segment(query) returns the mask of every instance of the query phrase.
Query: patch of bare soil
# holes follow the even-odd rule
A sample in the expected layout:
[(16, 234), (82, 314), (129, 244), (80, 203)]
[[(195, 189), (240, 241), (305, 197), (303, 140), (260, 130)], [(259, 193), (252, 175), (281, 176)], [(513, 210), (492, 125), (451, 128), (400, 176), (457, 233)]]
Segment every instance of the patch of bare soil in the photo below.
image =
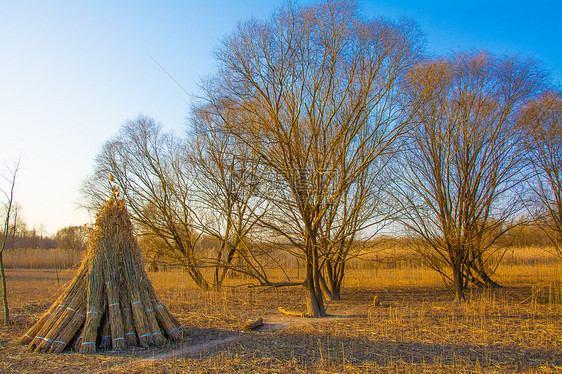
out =
[(152, 355), (148, 360), (158, 360), (191, 356), (210, 349), (248, 339), (253, 335), (268, 333), (272, 333), (290, 327), (300, 327), (309, 325), (324, 324), (347, 318), (356, 318), (361, 316), (356, 313), (366, 310), (365, 308), (357, 305), (352, 307), (348, 307), (345, 311), (340, 308), (339, 313), (345, 314), (331, 315), (321, 318), (294, 317), (281, 314), (282, 313), (273, 314), (263, 317), (263, 325), (251, 331), (234, 332), (228, 336), (209, 341), (193, 344), (193, 340), (187, 338), (185, 342), (175, 345), (171, 350)]

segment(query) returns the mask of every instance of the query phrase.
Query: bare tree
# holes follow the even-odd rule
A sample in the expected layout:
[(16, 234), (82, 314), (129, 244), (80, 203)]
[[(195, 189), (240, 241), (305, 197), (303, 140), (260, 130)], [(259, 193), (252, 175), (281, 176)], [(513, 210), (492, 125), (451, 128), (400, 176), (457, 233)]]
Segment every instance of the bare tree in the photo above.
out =
[[(305, 273), (306, 314), (316, 317), (326, 315), (320, 282), (323, 255), (326, 251), (321, 230), (327, 226), (327, 216), (334, 201), (342, 201), (352, 185), (386, 153), (402, 127), (396, 103), (398, 82), (404, 72), (418, 57), (420, 36), (416, 27), (408, 22), (394, 23), (383, 20), (369, 21), (361, 17), (356, 5), (345, 2), (329, 2), (304, 8), (288, 3), (265, 21), (253, 19), (239, 24), (217, 52), (218, 72), (205, 83), (206, 103), (199, 108), (222, 120), (214, 122), (214, 131), (229, 134), (250, 149), (268, 176), (262, 183), (270, 206), (260, 223), (280, 240), (291, 245), (304, 257)], [(335, 184), (334, 178), (342, 178)]]
[(551, 91), (544, 94), (539, 98), (531, 101), (522, 108), (520, 119), (521, 123), (529, 133), (526, 143), (531, 161), (532, 177), (528, 179), (532, 194), (528, 208), (535, 221), (548, 237), (556, 249), (558, 255), (562, 260), (562, 120), (562, 95), (558, 92)]
[(8, 175), (2, 175), (3, 181), (7, 184), (7, 188), (0, 190), (4, 196), (3, 202), (4, 214), (4, 222), (2, 236), (2, 245), (0, 249), (0, 276), (2, 288), (3, 316), (4, 324), (6, 325), (10, 323), (9, 309), (7, 297), (7, 292), (5, 275), (3, 263), (3, 253), (6, 245), (10, 227), (10, 220), (12, 217), (12, 207), (14, 203), (14, 191), (16, 179), (19, 168), (19, 160), (12, 169), (8, 169)]
[(424, 257), (427, 263), (453, 285), (456, 300), (464, 300), (466, 287), (472, 282), (490, 283), (489, 276), (494, 270), (503, 252), (496, 240), (511, 228), (521, 207), (517, 202), (514, 188), (518, 186), (520, 169), (524, 167), (523, 133), (517, 125), (515, 118), (519, 108), (530, 98), (538, 95), (544, 76), (536, 63), (512, 57), (498, 57), (485, 52), (458, 53), (448, 58), (437, 58), (418, 65), (410, 73), (404, 88), (410, 110), (414, 117), (412, 125), (404, 139), (403, 152), (395, 164), (394, 203), (401, 214), (400, 218), (412, 237), (414, 246)]
[(56, 233), (55, 237), (57, 248), (62, 248), (68, 250), (78, 251), (82, 251), (86, 249), (87, 241), (87, 230), (86, 226), (68, 226), (61, 229)]
[(167, 255), (182, 265), (185, 270), (198, 286), (206, 290), (209, 286), (200, 269), (200, 256), (197, 252), (197, 243), (202, 233), (194, 228), (195, 217), (191, 173), (188, 168), (186, 148), (182, 141), (169, 134), (162, 133), (160, 126), (150, 118), (142, 116), (135, 120), (127, 122), (115, 138), (106, 143), (101, 153), (96, 159), (97, 167), (93, 177), (85, 183), (83, 191), (90, 202), (88, 207), (96, 209), (102, 200), (108, 198), (108, 185), (110, 176), (127, 202), (132, 218), (140, 233), (149, 234), (160, 239), (167, 249)]
[[(22, 217), (22, 205), (14, 201), (13, 200), (11, 207), (11, 216), (10, 220), (11, 228), (9, 229), (10, 235), (6, 239), (5, 249), (14, 250), (19, 241), (21, 237), (25, 236), (26, 228), (26, 224)], [(6, 210), (7, 206), (3, 209)]]
[[(154, 256), (163, 256), (181, 265), (200, 288), (207, 289), (212, 285), (216, 290), (221, 287), (226, 276), (231, 271), (241, 272), (257, 280), (261, 284), (271, 284), (267, 275), (266, 268), (273, 260), (266, 250), (250, 245), (252, 232), (260, 216), (258, 209), (264, 210), (263, 199), (259, 199), (254, 192), (258, 186), (259, 171), (252, 158), (244, 155), (242, 149), (220, 135), (200, 130), (194, 138), (184, 139), (162, 133), (159, 125), (147, 117), (141, 117), (125, 124), (118, 136), (106, 143), (102, 152), (97, 158), (97, 169), (93, 178), (86, 183), (83, 191), (89, 198), (91, 207), (95, 208), (103, 199), (107, 199), (109, 175), (113, 180), (126, 200), (139, 234), (144, 237), (143, 243), (154, 247), (145, 249), (145, 253), (150, 254), (153, 268), (158, 260)], [(219, 240), (218, 248), (210, 251), (199, 243), (204, 236)], [(210, 278), (204, 269), (211, 269), (214, 275)]]
[(272, 285), (267, 270), (272, 267), (280, 268), (265, 246), (251, 246), (253, 240), (260, 240), (258, 223), (268, 209), (267, 202), (260, 193), (260, 181), (264, 179), (264, 170), (252, 155), (252, 150), (232, 137), (222, 133), (209, 130), (209, 124), (215, 121), (206, 113), (195, 110), (194, 123), (196, 129), (191, 163), (194, 169), (194, 185), (197, 197), (198, 226), (203, 233), (215, 239), (219, 245), (207, 266), (214, 267), (214, 287), (220, 288), (228, 272), (242, 273), (255, 280), (261, 285)]

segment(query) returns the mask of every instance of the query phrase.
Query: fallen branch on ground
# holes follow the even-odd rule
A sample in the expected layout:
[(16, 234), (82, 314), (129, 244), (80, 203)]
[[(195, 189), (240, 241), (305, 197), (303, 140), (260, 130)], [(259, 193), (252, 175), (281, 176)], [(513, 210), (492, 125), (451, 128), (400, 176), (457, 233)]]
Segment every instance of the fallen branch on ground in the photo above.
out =
[(278, 309), (280, 313), (288, 316), (297, 317), (304, 317), (304, 313), (300, 312), (293, 312), (285, 310), (283, 307), (278, 307)]
[(254, 321), (252, 320), (248, 321), (246, 325), (244, 326), (244, 330), (253, 330), (261, 326), (263, 326), (263, 318), (259, 318)]

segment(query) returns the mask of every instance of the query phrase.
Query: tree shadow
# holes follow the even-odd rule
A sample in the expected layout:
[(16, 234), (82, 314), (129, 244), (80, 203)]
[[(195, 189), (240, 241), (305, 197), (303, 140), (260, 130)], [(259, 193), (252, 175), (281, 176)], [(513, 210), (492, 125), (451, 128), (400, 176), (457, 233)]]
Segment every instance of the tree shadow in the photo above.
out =
[(494, 344), (485, 345), (477, 344), (450, 344), (422, 342), (393, 341), (383, 338), (370, 339), (338, 336), (333, 334), (316, 334), (309, 331), (291, 332), (281, 330), (271, 333), (247, 333), (232, 341), (224, 338), (225, 344), (212, 345), (209, 349), (191, 351), (186, 354), (173, 356), (188, 359), (220, 359), (227, 352), (241, 357), (248, 356), (257, 362), (274, 360), (288, 364), (297, 360), (298, 364), (308, 367), (312, 365), (350, 365), (362, 368), (375, 367), (390, 367), (397, 364), (408, 366), (435, 367), (489, 368), (507, 370), (535, 369), (543, 366), (562, 367), (562, 356), (557, 349), (522, 349), (518, 347), (503, 346)]

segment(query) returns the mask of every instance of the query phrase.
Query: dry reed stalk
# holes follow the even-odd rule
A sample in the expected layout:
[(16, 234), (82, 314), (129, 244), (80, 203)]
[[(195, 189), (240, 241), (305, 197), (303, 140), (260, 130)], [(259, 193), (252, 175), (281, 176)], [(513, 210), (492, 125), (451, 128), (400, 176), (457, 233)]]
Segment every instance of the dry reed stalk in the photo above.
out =
[(166, 306), (161, 303), (159, 303), (154, 309), (157, 315), (157, 318), (165, 332), (168, 337), (173, 341), (179, 341), (183, 340), (183, 330), (181, 324), (177, 320), (168, 310)]
[(147, 289), (148, 293), (148, 298), (153, 300), (154, 311), (157, 319), (160, 325), (163, 329), (167, 336), (173, 341), (181, 341), (183, 338), (183, 331), (181, 325), (173, 315), (169, 311), (159, 300), (156, 295), (156, 293), (151, 283), (149, 281)]
[(111, 345), (113, 350), (119, 351), (124, 349), (126, 345), (125, 342), (123, 322), (120, 305), (118, 299), (117, 298), (110, 300), (113, 301), (110, 305), (108, 300), (108, 318), (110, 327), (110, 331), (112, 338)]
[[(121, 350), (125, 348), (125, 343), (123, 321), (119, 300), (119, 286), (118, 275), (119, 267), (114, 265), (118, 264), (117, 258), (115, 253), (115, 249), (118, 244), (114, 242), (113, 238), (105, 238), (104, 242), (102, 264), (106, 280), (105, 285), (107, 297), (107, 309), (108, 317), (112, 339), (111, 344), (113, 350)], [(109, 229), (106, 233), (112, 233)]]
[(166, 339), (161, 328), (163, 326), (165, 334), (171, 333), (175, 341), (180, 340), (182, 336), (178, 329), (179, 325), (175, 325), (172, 319), (167, 316), (167, 310), (163, 310), (163, 306), (157, 297), (153, 287), (143, 266), (142, 265), (141, 255), (138, 246), (132, 246), (133, 251), (131, 251), (130, 256), (138, 260), (133, 262), (135, 266), (136, 273), (142, 287), (142, 293), (141, 295), (144, 300), (145, 310), (150, 329), (152, 333), (153, 345), (160, 346), (166, 343)]
[(39, 330), (31, 342), (30, 341), (29, 348), (34, 351), (36, 347), (40, 345), (43, 340), (45, 335), (49, 332), (60, 316), (65, 309), (65, 305), (61, 303), (61, 304), (57, 305), (55, 309)]
[(79, 303), (79, 299), (84, 296), (84, 289), (86, 276), (86, 272), (81, 271), (72, 281), (68, 290), (58, 305), (54, 309), (54, 310), (49, 317), (37, 332), (30, 344), (30, 349), (35, 349), (40, 346), (47, 347), (50, 343), (55, 332), (51, 332), (51, 331), (59, 319), (68, 312), (67, 306), (70, 306), (73, 310)]
[(53, 343), (57, 338), (61, 331), (69, 327), (67, 326), (79, 310), (84, 306), (85, 302), (83, 294), (76, 294), (74, 298), (69, 301), (62, 313), (58, 319), (53, 325), (51, 329), (44, 335), (43, 340), (35, 349), (37, 351), (48, 351)]
[(135, 329), (138, 335), (139, 344), (144, 347), (149, 347), (147, 346), (153, 345), (152, 333), (150, 330), (148, 322), (146, 316), (145, 309), (141, 301), (139, 296), (134, 296), (132, 299), (131, 306), (133, 318)]
[(146, 299), (142, 304), (146, 307), (145, 311), (151, 332), (153, 341), (152, 344), (156, 346), (161, 346), (166, 343), (166, 339), (162, 333), (158, 322), (156, 318), (156, 314), (154, 309), (155, 307), (151, 300)]
[(81, 287), (88, 271), (88, 266), (89, 259), (85, 258), (75, 277), (65, 286), (65, 290), (50, 307), (46, 313), (44, 313), (37, 323), (36, 323), (20, 338), (19, 343), (23, 345), (28, 344), (34, 340), (45, 325), (48, 323), (52, 324), (51, 318), (54, 318), (55, 312), (61, 304), (64, 305), (64, 300), (68, 299), (68, 293), (74, 293), (74, 290)]
[(82, 343), (84, 341), (83, 336), (84, 336), (85, 324), (83, 324), (82, 327), (73, 342), (72, 345), (74, 351), (77, 352), (79, 351)]
[(85, 314), (87, 309), (84, 302), (80, 308), (79, 308), (65, 327), (66, 328), (61, 329), (58, 335), (53, 340), (53, 342), (48, 352), (55, 353), (60, 353), (68, 346), (72, 339), (77, 333), (83, 325), (86, 317)]
[(102, 323), (101, 334), (101, 339), (99, 344), (99, 348), (102, 349), (109, 349), (112, 345), (111, 340), (112, 340), (110, 324), (110, 319), (109, 319), (107, 314), (104, 314)]
[(62, 298), (60, 298), (53, 304), (52, 304), (48, 311), (44, 313), (37, 323), (36, 323), (20, 338), (19, 343), (23, 345), (29, 344), (37, 335), (38, 333), (48, 320), (53, 316), (53, 312), (60, 302)]
[(126, 346), (136, 346), (139, 344), (135, 330), (131, 308), (131, 303), (128, 290), (125, 286), (120, 286), (120, 298), (122, 306), (121, 311), (123, 318), (124, 335)]
[(143, 304), (145, 308), (146, 317), (151, 334), (152, 338), (152, 344), (156, 346), (160, 346), (166, 343), (166, 340), (162, 333), (157, 319), (156, 318), (155, 306), (152, 301), (152, 296), (149, 291), (150, 282), (146, 273), (143, 267), (136, 266), (137, 275), (140, 280), (141, 288), (141, 296), (143, 300)]
[(144, 285), (143, 281), (139, 276), (135, 263), (134, 254), (131, 249), (132, 246), (128, 245), (121, 245), (124, 270), (123, 273), (125, 282), (129, 288), (131, 303), (131, 308), (133, 319), (135, 329), (138, 335), (139, 345), (146, 347), (153, 344), (152, 334), (142, 301), (140, 285)]
[(97, 253), (100, 249), (95, 237), (91, 248), (92, 254), (91, 265), (88, 282), (87, 293), (87, 309), (85, 327), (83, 338), (79, 352), (83, 354), (94, 353), (97, 337), (97, 333), (103, 312), (102, 308), (104, 304), (103, 299), (104, 294), (103, 285), (103, 270), (100, 265), (101, 256)]

